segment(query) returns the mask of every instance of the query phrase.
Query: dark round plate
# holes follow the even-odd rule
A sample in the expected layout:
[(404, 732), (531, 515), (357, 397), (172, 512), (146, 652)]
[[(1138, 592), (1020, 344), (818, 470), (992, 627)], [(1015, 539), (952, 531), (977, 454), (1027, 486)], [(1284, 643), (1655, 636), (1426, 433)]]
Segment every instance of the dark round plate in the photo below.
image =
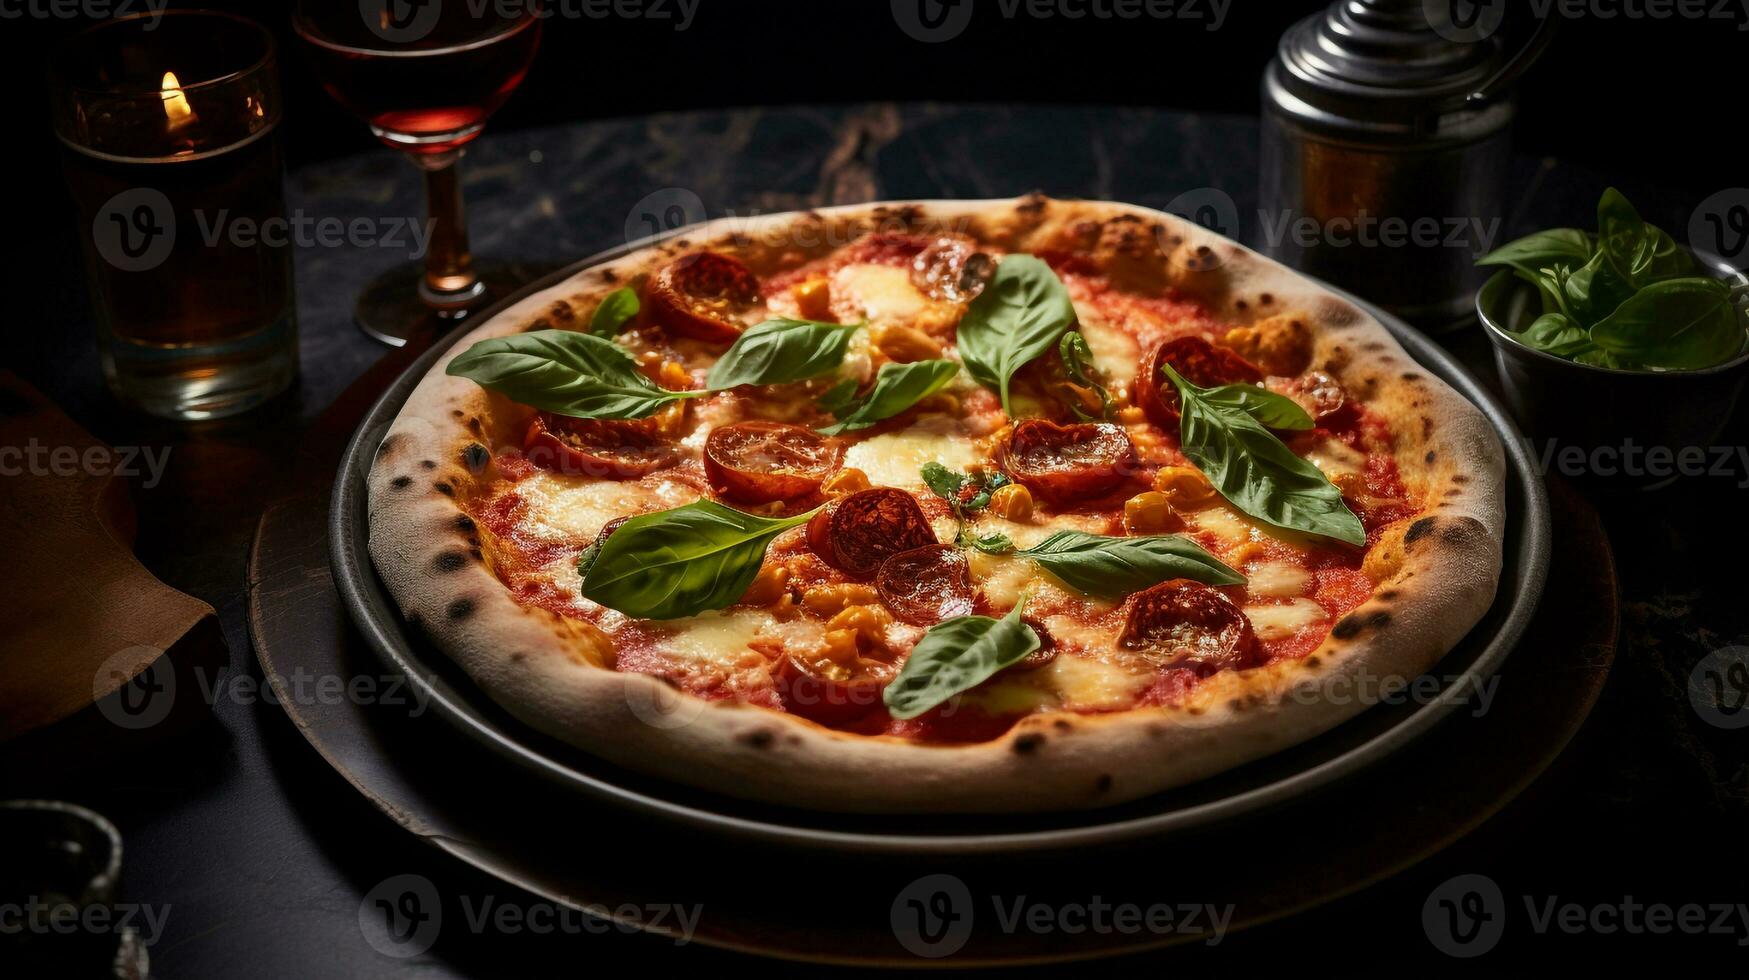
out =
[[(992, 854), (1105, 845), (1181, 831), (1231, 819), (1321, 790), (1399, 751), (1466, 704), (1472, 692), (1499, 668), (1531, 620), (1547, 576), (1551, 535), (1548, 499), (1533, 460), (1509, 416), (1485, 389), (1436, 344), (1376, 307), (1333, 287), (1324, 287), (1375, 315), (1419, 363), (1480, 407), (1498, 434), (1507, 456), (1507, 527), (1503, 572), (1496, 600), (1474, 630), (1436, 666), (1440, 696), (1375, 706), (1309, 742), (1202, 781), (1119, 806), (1055, 814), (885, 817), (823, 813), (751, 803), (644, 776), (615, 766), (533, 730), (496, 705), (420, 633), (407, 627), (367, 558), (366, 479), (377, 443), (429, 367), (472, 326), (460, 327), (413, 363), (376, 402), (348, 446), (334, 486), (329, 530), (333, 575), (342, 600), (371, 649), (400, 671), (442, 717), (513, 762), (577, 792), (693, 828), (780, 845), (895, 854)], [(595, 255), (539, 281), (485, 313), (482, 318), (580, 271), (650, 244), (646, 240)]]

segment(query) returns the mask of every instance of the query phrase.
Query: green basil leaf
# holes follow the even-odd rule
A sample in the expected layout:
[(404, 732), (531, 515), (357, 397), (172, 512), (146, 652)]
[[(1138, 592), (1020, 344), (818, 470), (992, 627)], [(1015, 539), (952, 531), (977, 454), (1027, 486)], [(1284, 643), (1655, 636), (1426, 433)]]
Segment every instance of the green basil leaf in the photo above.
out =
[(1044, 261), (1028, 255), (1011, 255), (1000, 259), (990, 284), (969, 305), (957, 329), (957, 351), (970, 376), (979, 383), (998, 392), (1005, 412), (1012, 415), (1009, 389), (1013, 375), (1031, 361), (1052, 349), (1077, 318), (1066, 287)]
[(1089, 389), (1095, 393), (1100, 403), (1100, 412), (1096, 414), (1088, 412), (1079, 403), (1071, 403), (1069, 407), (1081, 421), (1104, 421), (1112, 418), (1112, 400), (1106, 387), (1101, 383), (1100, 373), (1095, 365), (1091, 350), (1083, 334), (1078, 331), (1070, 331), (1064, 335), (1057, 348), (1068, 379), (1077, 386)]
[(884, 689), (883, 698), (890, 714), (899, 720), (914, 718), (972, 688), (1041, 647), (1041, 640), (1035, 631), (1021, 620), (1023, 602), (1001, 619), (972, 615), (949, 619), (929, 629), (912, 650), (898, 676)]
[(970, 547), (989, 554), (996, 555), (1006, 554), (1015, 550), (1015, 544), (1009, 535), (1001, 532), (979, 535), (969, 527), (962, 526), (956, 536), (956, 545), (960, 547)]
[(958, 492), (968, 479), (967, 475), (954, 472), (938, 462), (930, 461), (921, 467), (920, 474), (925, 484), (933, 493), (947, 501), (952, 506), (958, 506)]
[(1608, 188), (1600, 200), (1598, 218), (1601, 251), (1607, 254), (1615, 272), (1636, 289), (1658, 281), (1694, 275), (1693, 259), (1663, 230), (1646, 223), (1622, 194), (1614, 188)]
[(1490, 252), (1477, 261), (1477, 265), (1505, 266), (1533, 278), (1540, 270), (1560, 265), (1582, 266), (1590, 260), (1593, 250), (1592, 238), (1583, 230), (1568, 228), (1557, 228), (1543, 231), (1518, 239)]
[(546, 329), (478, 342), (451, 361), (445, 373), (465, 377), (520, 404), (561, 415), (582, 418), (631, 419), (647, 417), (672, 401), (708, 395), (708, 390), (674, 391), (663, 389), (639, 372), (632, 356), (614, 342), (580, 332)]
[(630, 616), (652, 619), (681, 618), (732, 605), (743, 596), (756, 577), (770, 541), (783, 531), (805, 524), (813, 512), (786, 518), (767, 518), (741, 512), (710, 500), (701, 500), (685, 506), (632, 518), (607, 538), (583, 580), (583, 596)]
[(840, 404), (833, 397), (843, 386), (834, 389), (821, 401), (824, 408), (830, 399), (834, 404), (829, 409), (840, 419), (837, 423), (817, 430), (823, 434), (833, 435), (865, 428), (897, 415), (944, 387), (958, 371), (959, 365), (951, 360), (939, 359), (905, 363), (890, 363), (883, 365), (877, 373), (874, 385), (867, 395), (846, 404)]
[(1573, 356), (1572, 360), (1576, 363), (1621, 370), (1644, 370), (1643, 366), (1620, 358), (1603, 349), (1595, 347)]
[(641, 307), (637, 292), (632, 287), (623, 287), (608, 293), (597, 307), (591, 319), (588, 330), (591, 335), (612, 340), (639, 312)]
[(1637, 291), (1627, 273), (1620, 267), (1609, 249), (1601, 248), (1584, 266), (1571, 272), (1561, 283), (1565, 309), (1579, 326), (1589, 327), (1606, 317)]
[(1190, 539), (1179, 535), (1159, 535), (1136, 537), (1111, 537), (1076, 531), (1059, 531), (1019, 554), (1029, 558), (1074, 589), (1088, 595), (1116, 599), (1173, 578), (1187, 578), (1210, 585), (1241, 585), (1247, 580)]
[(1365, 545), (1365, 531), (1359, 519), (1347, 508), (1339, 491), (1315, 466), (1290, 451), (1278, 438), (1247, 412), (1208, 399), (1204, 390), (1186, 381), (1167, 364), (1164, 369), (1181, 394), (1181, 449), (1204, 472), (1221, 495), (1244, 513), (1278, 528), (1322, 536), (1356, 545)]
[(1733, 303), (1730, 289), (1718, 280), (1697, 277), (1660, 281), (1645, 287), (1591, 329), (1591, 341), (1617, 358), (1659, 368), (1674, 369), (1704, 368), (1727, 361), (1742, 351), (1746, 339), (1742, 317)]
[(818, 408), (836, 415), (846, 414), (857, 401), (857, 391), (860, 386), (856, 379), (846, 379), (823, 393), (817, 401)]
[(805, 380), (832, 372), (841, 364), (853, 334), (861, 326), (784, 318), (763, 321), (743, 332), (713, 366), (707, 377), (707, 386), (718, 391), (744, 385), (778, 384)]
[(1220, 386), (1205, 390), (1204, 397), (1212, 404), (1224, 408), (1243, 412), (1265, 426), (1279, 430), (1305, 431), (1314, 428), (1314, 421), (1299, 403), (1287, 397), (1256, 385), (1239, 383)]
[(1571, 358), (1587, 351), (1597, 349), (1588, 332), (1561, 313), (1545, 313), (1524, 330), (1516, 335), (1517, 339), (1526, 346), (1564, 358)]

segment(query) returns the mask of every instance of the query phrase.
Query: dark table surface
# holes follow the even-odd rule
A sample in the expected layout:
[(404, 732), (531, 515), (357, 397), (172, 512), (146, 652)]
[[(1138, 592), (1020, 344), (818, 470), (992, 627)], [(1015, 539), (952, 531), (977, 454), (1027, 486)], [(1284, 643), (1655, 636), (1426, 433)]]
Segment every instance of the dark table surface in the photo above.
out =
[[(1395, 879), (1316, 911), (1230, 938), (1214, 949), (1170, 955), (1206, 966), (1302, 963), (1309, 957), (1440, 957), (1420, 923), (1431, 890), (1459, 873), (1483, 873), (1499, 883), (1510, 904), (1506, 949), (1541, 945), (1563, 956), (1606, 957), (1627, 946), (1738, 948), (1749, 941), (1749, 913), (1720, 918), (1717, 935), (1649, 935), (1628, 929), (1537, 927), (1534, 914), (1552, 898), (1594, 909), (1628, 905), (1737, 903), (1749, 899), (1749, 739), (1703, 718), (1687, 697), (1689, 675), (1706, 655), (1749, 640), (1741, 560), (1749, 530), (1740, 515), (1749, 473), (1740, 462), (1730, 474), (1693, 478), (1653, 495), (1599, 500), (1622, 576), (1625, 621), (1619, 659), (1599, 708), (1566, 756), (1532, 791), (1461, 844)], [(714, 217), (880, 199), (1004, 197), (1032, 190), (1162, 207), (1184, 193), (1213, 187), (1234, 201), (1242, 239), (1258, 242), (1256, 121), (1130, 109), (871, 105), (678, 115), (486, 136), (470, 151), (465, 178), (476, 254), (563, 263), (651, 232), (650, 216)], [(704, 970), (748, 965), (735, 955), (638, 936), (448, 930), (429, 952), (403, 961), (377, 953), (360, 927), (360, 904), (376, 884), (399, 873), (424, 874), (446, 895), (524, 902), (517, 892), (418, 844), (359, 797), (309, 747), (277, 706), (230, 683), (205, 722), (144, 754), (61, 774), (6, 779), (0, 797), (48, 795), (90, 805), (116, 820), (126, 841), (124, 898), (165, 914), (150, 954), (159, 977), (568, 974), (623, 964)], [(296, 260), (303, 374), (294, 392), (243, 418), (189, 427), (154, 422), (120, 410), (101, 387), (76, 255), (68, 253), (63, 280), (33, 285), (54, 298), (43, 322), (15, 332), (14, 367), (98, 436), (115, 445), (172, 447), (168, 475), (154, 488), (136, 487), (142, 560), (163, 580), (216, 606), (230, 654), (227, 678), (259, 678), (245, 624), (245, 560), (257, 517), (290, 484), (292, 451), (315, 418), (385, 351), (350, 325), (349, 302), (370, 277), (409, 259), (405, 249), (302, 246)], [(416, 173), (387, 150), (291, 173), (289, 207), (302, 216), (404, 220), (420, 213)], [(1585, 223), (1608, 179), (1552, 160), (1516, 160), (1508, 236), (1549, 225)], [(1649, 220), (1682, 235), (1696, 206), (1717, 188), (1685, 188), (1624, 185)], [(1479, 373), (1490, 370), (1478, 335), (1468, 330), (1446, 341)], [(1107, 964), (1112, 972), (1162, 968), (1158, 957)], [(1726, 441), (1748, 446), (1741, 412)]]

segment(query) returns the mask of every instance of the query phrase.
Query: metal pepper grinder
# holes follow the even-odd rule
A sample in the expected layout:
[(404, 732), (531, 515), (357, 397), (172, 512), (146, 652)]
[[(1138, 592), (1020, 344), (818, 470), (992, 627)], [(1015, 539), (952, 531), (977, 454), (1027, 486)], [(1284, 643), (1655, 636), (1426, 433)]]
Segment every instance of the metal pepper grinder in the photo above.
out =
[(1282, 262), (1354, 292), (1431, 333), (1452, 329), (1471, 319), (1473, 294), (1484, 279), (1473, 261), (1503, 240), (1513, 84), (1545, 48), (1557, 18), (1546, 17), (1516, 54), (1506, 41), (1502, 0), (1341, 0), (1287, 30), (1263, 79), (1263, 124), (1261, 245)]

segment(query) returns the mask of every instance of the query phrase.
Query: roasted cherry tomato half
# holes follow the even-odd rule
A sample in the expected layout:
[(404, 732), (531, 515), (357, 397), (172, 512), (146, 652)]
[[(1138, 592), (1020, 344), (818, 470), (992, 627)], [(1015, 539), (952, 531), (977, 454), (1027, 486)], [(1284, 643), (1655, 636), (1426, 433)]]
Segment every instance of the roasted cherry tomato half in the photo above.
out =
[(1254, 383), (1262, 381), (1264, 376), (1259, 368), (1235, 352), (1215, 345), (1200, 337), (1188, 336), (1162, 342), (1156, 345), (1141, 362), (1133, 387), (1133, 400), (1156, 426), (1175, 434), (1179, 431), (1180, 397), (1176, 387), (1164, 374), (1162, 367), (1168, 363), (1186, 380), (1200, 387), (1210, 387), (1234, 383)]
[(828, 565), (853, 575), (864, 576), (874, 573), (885, 560), (899, 553), (937, 543), (933, 530), (914, 497), (906, 491), (890, 488), (871, 488), (831, 501), (808, 522), (806, 535), (809, 546)]
[(854, 721), (882, 705), (882, 691), (898, 673), (897, 665), (858, 656), (846, 663), (823, 658), (817, 659), (792, 652), (783, 656), (775, 667), (774, 682), (783, 706), (791, 713), (827, 725), (841, 725)]
[(663, 267), (652, 279), (646, 291), (652, 318), (673, 333), (712, 343), (730, 343), (745, 329), (739, 317), (760, 301), (760, 285), (754, 274), (739, 260), (714, 252), (701, 252), (685, 256)]
[(1349, 408), (1346, 390), (1337, 380), (1322, 372), (1312, 371), (1292, 380), (1285, 385), (1281, 392), (1304, 408), (1315, 422), (1323, 423), (1343, 417)]
[(804, 427), (769, 421), (748, 421), (715, 427), (707, 437), (703, 455), (704, 468), (713, 490), (725, 499), (752, 504), (793, 499), (817, 492), (822, 481), (838, 468), (844, 452), (841, 444)]
[(902, 552), (885, 559), (877, 572), (876, 587), (882, 601), (897, 618), (913, 625), (932, 626), (944, 620), (970, 614), (973, 610), (973, 591), (968, 560), (956, 547), (936, 544)]
[(1029, 419), (1018, 423), (1000, 451), (1000, 464), (1009, 476), (1049, 503), (1061, 505), (1108, 493), (1124, 482), (1137, 469), (1133, 444), (1122, 427), (1106, 423), (1080, 423), (1061, 425), (1047, 420)]
[(994, 274), (996, 263), (992, 257), (981, 251), (968, 238), (942, 237), (931, 243), (912, 259), (910, 276), (913, 284), (923, 293), (933, 298), (953, 302), (970, 301), (980, 293)]
[(1119, 644), (1123, 648), (1142, 652), (1150, 662), (1163, 669), (1189, 668), (1202, 678), (1223, 670), (1244, 669), (1262, 664), (1262, 651), (1250, 622), (1237, 605), (1217, 589), (1186, 579), (1175, 579), (1156, 585), (1133, 596)]
[(677, 463), (679, 454), (673, 444), (661, 436), (652, 419), (625, 420), (578, 419), (541, 412), (532, 422), (525, 437), (524, 452), (529, 462), (553, 472), (567, 475), (614, 479), (634, 479)]

